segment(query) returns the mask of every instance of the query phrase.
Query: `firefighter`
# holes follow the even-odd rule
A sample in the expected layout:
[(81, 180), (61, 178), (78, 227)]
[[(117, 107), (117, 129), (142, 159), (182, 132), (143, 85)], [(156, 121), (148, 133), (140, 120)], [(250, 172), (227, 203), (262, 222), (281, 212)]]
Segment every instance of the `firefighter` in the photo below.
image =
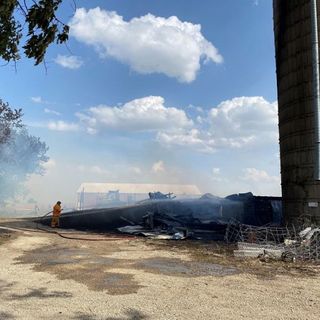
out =
[(62, 209), (61, 208), (61, 201), (57, 201), (53, 208), (53, 213), (52, 217), (51, 226), (52, 228), (57, 227), (59, 227), (59, 220), (61, 213)]

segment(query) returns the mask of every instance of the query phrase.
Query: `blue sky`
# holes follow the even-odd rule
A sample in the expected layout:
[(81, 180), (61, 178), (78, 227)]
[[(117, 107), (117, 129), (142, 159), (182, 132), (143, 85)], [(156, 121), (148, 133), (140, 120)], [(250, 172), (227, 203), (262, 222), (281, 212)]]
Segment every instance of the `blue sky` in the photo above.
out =
[(58, 198), (69, 203), (75, 202), (75, 191), (82, 182), (196, 183), (202, 191), (222, 195), (237, 192), (251, 191), (257, 194), (280, 195), (280, 190), (275, 67), (272, 16), (272, 0), (201, 0), (164, 0), (160, 1), (134, 0), (77, 1), (77, 12), (72, 11), (69, 0), (65, 0), (59, 14), (62, 20), (71, 24), (71, 33), (68, 46), (51, 46), (46, 57), (47, 73), (43, 65), (34, 68), (33, 62), (23, 59), (18, 62), (16, 73), (12, 64), (1, 68), (0, 79), (0, 96), (12, 106), (24, 108), (24, 120), (32, 134), (39, 136), (49, 147), (50, 161), (44, 165), (47, 171), (44, 176), (31, 176), (27, 184), (31, 196), (41, 203), (49, 203)]

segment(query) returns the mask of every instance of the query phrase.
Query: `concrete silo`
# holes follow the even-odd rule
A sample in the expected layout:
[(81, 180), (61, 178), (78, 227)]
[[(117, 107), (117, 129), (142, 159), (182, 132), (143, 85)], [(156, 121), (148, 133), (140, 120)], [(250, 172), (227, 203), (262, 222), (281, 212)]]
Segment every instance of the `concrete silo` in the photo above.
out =
[(307, 215), (319, 223), (320, 219), (320, 192), (319, 151), (320, 136), (319, 131), (319, 72), (318, 33), (317, 24), (320, 24), (320, 0), (273, 0), (277, 80), (279, 111), (280, 151), (281, 159), (281, 176), (283, 203), (285, 222), (289, 223), (297, 221), (298, 216)]

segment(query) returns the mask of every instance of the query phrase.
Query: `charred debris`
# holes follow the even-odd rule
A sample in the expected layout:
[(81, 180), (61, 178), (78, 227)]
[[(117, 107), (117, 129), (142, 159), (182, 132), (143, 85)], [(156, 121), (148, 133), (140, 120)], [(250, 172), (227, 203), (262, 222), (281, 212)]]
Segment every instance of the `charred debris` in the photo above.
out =
[[(60, 219), (61, 226), (65, 228), (71, 228), (101, 231), (114, 231), (160, 239), (204, 239), (223, 240), (227, 228), (231, 221), (236, 221), (240, 223), (256, 226), (271, 224), (280, 225), (282, 217), (281, 197), (273, 197), (255, 196), (251, 193), (235, 194), (222, 198), (206, 194), (197, 199), (178, 199), (172, 194), (163, 194), (159, 192), (149, 192), (149, 198), (134, 205), (102, 209), (93, 209), (64, 213)], [(50, 218), (41, 221), (48, 224)]]

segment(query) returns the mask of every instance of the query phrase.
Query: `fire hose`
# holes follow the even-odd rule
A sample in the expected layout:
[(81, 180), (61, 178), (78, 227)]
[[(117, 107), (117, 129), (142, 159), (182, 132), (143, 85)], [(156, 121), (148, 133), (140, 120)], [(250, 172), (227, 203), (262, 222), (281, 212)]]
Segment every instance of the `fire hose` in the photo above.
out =
[[(45, 228), (41, 228), (39, 225), (39, 220), (41, 221), (49, 215), (53, 211), (50, 211), (36, 220), (36, 228), (37, 230), (20, 227), (15, 227), (0, 226), (1, 229), (13, 230), (14, 231), (16, 230), (30, 232), (35, 232), (48, 233), (55, 234), (63, 238), (71, 240), (75, 240), (94, 241), (111, 241), (115, 240), (132, 239), (137, 238), (134, 236), (127, 236), (129, 235), (119, 237), (97, 238), (80, 237), (76, 237), (72, 236), (73, 235), (83, 235), (85, 233), (74, 232), (63, 233), (56, 230), (49, 230)], [(66, 235), (70, 233), (71, 236)]]

